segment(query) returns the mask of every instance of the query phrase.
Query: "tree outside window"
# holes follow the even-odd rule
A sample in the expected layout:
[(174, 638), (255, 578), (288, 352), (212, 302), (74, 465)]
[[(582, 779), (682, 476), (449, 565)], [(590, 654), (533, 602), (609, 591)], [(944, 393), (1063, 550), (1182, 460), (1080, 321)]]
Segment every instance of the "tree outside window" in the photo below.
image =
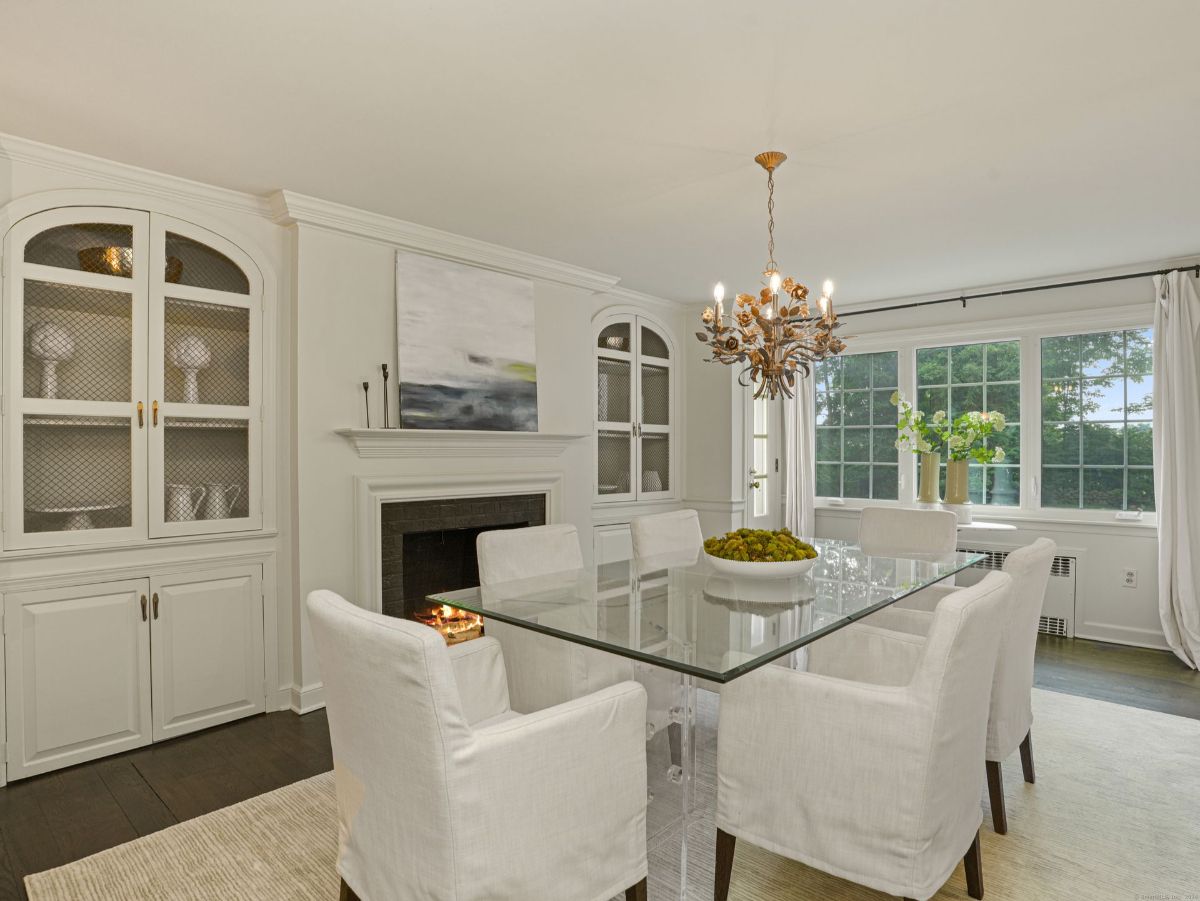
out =
[(1152, 436), (1152, 329), (1137, 329), (1043, 338), (1041, 344), (1042, 420), (1042, 507), (1154, 511)]

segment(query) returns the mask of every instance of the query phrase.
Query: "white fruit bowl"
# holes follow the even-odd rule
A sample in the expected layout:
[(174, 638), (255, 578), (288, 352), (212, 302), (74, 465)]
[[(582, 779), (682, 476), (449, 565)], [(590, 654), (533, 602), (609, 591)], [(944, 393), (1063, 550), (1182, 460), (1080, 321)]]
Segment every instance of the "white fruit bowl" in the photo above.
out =
[(706, 553), (705, 556), (715, 570), (732, 576), (771, 580), (793, 578), (807, 573), (818, 561), (819, 557), (796, 561), (763, 561), (759, 562), (730, 560), (714, 556)]

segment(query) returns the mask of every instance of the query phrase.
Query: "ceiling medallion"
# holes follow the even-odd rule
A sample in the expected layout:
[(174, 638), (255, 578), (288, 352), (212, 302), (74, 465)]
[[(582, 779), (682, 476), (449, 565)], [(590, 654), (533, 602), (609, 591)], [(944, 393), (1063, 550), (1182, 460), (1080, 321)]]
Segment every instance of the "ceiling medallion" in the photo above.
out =
[(792, 398), (797, 378), (810, 374), (812, 363), (840, 354), (847, 345), (833, 333), (840, 326), (832, 304), (833, 282), (824, 281), (815, 316), (810, 313), (807, 287), (789, 278), (781, 279), (774, 257), (774, 172), (787, 158), (781, 151), (767, 151), (756, 156), (754, 160), (768, 172), (768, 260), (764, 273), (764, 286), (758, 295), (739, 294), (727, 325), (723, 307), (724, 287), (720, 282), (714, 288), (715, 307), (707, 307), (702, 316), (705, 331), (696, 333), (697, 338), (712, 347), (712, 361), (744, 366), (739, 379), (744, 386), (756, 385), (755, 399), (766, 394), (771, 400), (781, 394)]

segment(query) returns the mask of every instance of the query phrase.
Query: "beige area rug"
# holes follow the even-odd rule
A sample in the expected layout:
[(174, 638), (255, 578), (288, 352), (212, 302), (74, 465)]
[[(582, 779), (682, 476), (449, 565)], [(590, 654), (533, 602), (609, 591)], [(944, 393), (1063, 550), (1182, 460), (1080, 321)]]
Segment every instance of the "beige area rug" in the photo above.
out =
[[(984, 878), (988, 901), (1127, 901), (1200, 898), (1200, 722), (1053, 692), (1035, 691), (1035, 754), (1039, 783), (1025, 785), (1015, 756), (1005, 767), (1010, 834), (996, 837), (986, 817), (983, 832)], [(337, 897), (335, 809), (331, 774), (324, 774), (26, 879), (31, 901), (112, 901), (116, 899), (327, 901)], [(739, 843), (730, 897), (742, 901), (870, 901), (887, 897)], [(688, 879), (696, 898), (711, 899), (712, 823), (700, 823), (690, 833), (701, 854)], [(652, 850), (652, 898), (666, 898), (675, 870), (669, 840)], [(967, 898), (961, 867), (936, 897), (940, 901)], [(701, 796), (710, 797), (712, 754), (707, 742), (701, 757)]]

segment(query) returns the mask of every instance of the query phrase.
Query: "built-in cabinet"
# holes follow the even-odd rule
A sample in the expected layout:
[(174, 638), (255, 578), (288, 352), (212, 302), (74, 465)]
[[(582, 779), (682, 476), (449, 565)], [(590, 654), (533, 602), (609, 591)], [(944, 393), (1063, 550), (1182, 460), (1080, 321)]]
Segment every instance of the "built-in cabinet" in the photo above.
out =
[(595, 438), (595, 494), (597, 502), (624, 502), (675, 498), (675, 360), (668, 332), (661, 324), (639, 314), (615, 313), (602, 316), (597, 322), (594, 352), (596, 365)]
[(265, 710), (267, 702), (264, 565), (274, 565), (259, 536), (263, 527), (264, 353), (265, 285), (259, 266), (236, 242), (181, 218), (117, 206), (63, 206), (23, 216), (4, 235), (3, 426), (3, 688), (7, 780), (17, 779), (166, 739)]
[(265, 710), (262, 571), (259, 565), (217, 568), (59, 588), (9, 592), (4, 599), (4, 634), (8, 779), (17, 779), (137, 747)]

